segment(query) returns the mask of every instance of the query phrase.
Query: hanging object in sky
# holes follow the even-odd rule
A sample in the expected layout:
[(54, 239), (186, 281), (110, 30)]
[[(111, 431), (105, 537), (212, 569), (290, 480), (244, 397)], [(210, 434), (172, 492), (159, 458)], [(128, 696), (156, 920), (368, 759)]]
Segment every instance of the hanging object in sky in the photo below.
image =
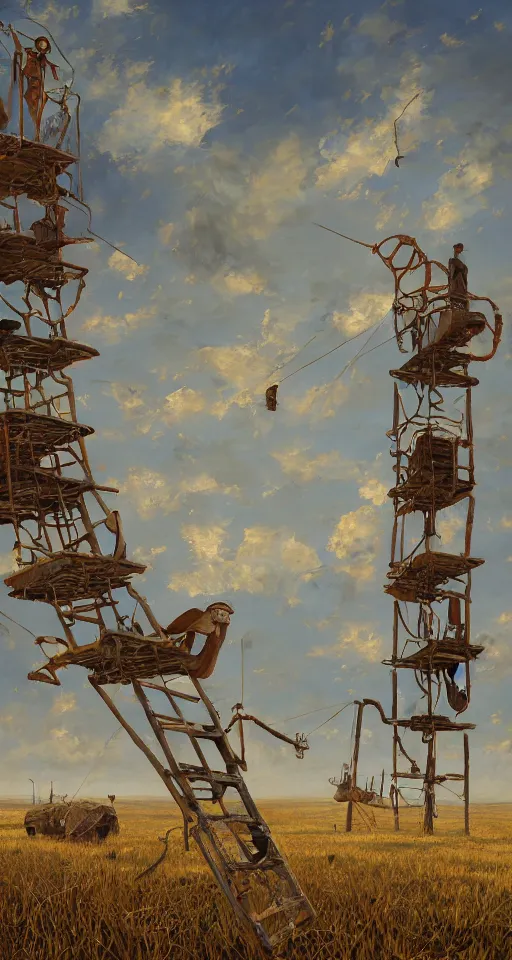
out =
[(275, 384), (267, 388), (265, 396), (267, 409), (270, 411), (276, 411), (277, 407), (277, 396), (278, 384)]
[[(0, 367), (6, 376), (0, 435), (0, 523), (14, 526), (17, 571), (5, 579), (12, 597), (51, 605), (59, 622), (61, 636), (40, 636), (35, 640), (48, 661), (31, 672), (28, 678), (59, 686), (58, 670), (75, 665), (87, 670), (90, 684), (154, 768), (182, 812), (186, 849), (190, 831), (243, 929), (268, 956), (284, 947), (314, 919), (314, 912), (260, 814), (241, 775), (246, 763), (234, 753), (216, 710), (199, 682), (212, 675), (233, 615), (232, 607), (221, 601), (183, 613), (164, 629), (130, 581), (146, 569), (129, 558), (119, 513), (108, 506), (103, 496), (118, 491), (98, 484), (91, 471), (85, 440), (94, 430), (76, 420), (76, 401), (69, 367), (99, 355), (96, 349), (67, 338), (67, 321), (80, 300), (88, 270), (62, 259), (63, 246), (91, 241), (68, 237), (64, 228), (69, 203), (84, 205), (79, 174), (78, 100), (65, 76), (67, 60), (58, 67), (47, 58), (52, 46), (46, 37), (29, 38), (30, 28), (0, 25), (3, 45), (10, 49), (12, 70), (0, 92), (7, 120), (0, 136), (0, 200), (11, 221), (0, 232), (0, 283), (6, 287), (16, 282), (24, 283), (23, 312), (10, 302), (8, 288), (2, 296), (12, 315), (0, 323)], [(107, 684), (131, 685), (157, 746), (154, 751), (140, 738), (104, 689)], [(26, 228), (17, 203), (21, 195), (41, 205), (43, 215)], [(190, 678), (191, 692), (171, 689), (166, 678), (171, 674)], [(217, 750), (216, 770), (205, 747)], [(233, 813), (231, 802), (234, 797), (244, 812)], [(199, 637), (204, 639), (200, 652), (192, 652)]]

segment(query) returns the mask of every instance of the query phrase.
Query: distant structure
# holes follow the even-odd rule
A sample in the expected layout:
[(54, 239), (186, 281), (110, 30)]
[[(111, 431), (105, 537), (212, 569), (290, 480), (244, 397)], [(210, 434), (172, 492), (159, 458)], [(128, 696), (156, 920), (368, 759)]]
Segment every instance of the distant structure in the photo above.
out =
[(119, 833), (119, 823), (113, 806), (109, 806), (89, 801), (74, 801), (67, 803), (53, 803), (32, 807), (25, 816), (24, 824), (28, 836), (40, 835), (81, 842), (102, 842), (108, 835)]
[[(424, 833), (433, 834), (436, 811), (436, 787), (450, 781), (461, 781), (465, 808), (465, 833), (469, 833), (469, 732), (475, 725), (456, 721), (469, 705), (471, 697), (470, 665), (485, 648), (471, 643), (471, 573), (485, 561), (471, 556), (475, 477), (472, 413), (472, 389), (480, 382), (468, 373), (470, 364), (492, 360), (498, 348), (502, 330), (502, 318), (497, 305), (487, 297), (476, 296), (468, 291), (468, 268), (461, 258), (463, 243), (455, 244), (448, 266), (428, 258), (413, 237), (397, 234), (373, 245), (354, 240), (378, 256), (394, 276), (393, 314), (397, 345), (402, 354), (412, 354), (402, 367), (389, 371), (395, 382), (393, 424), (387, 435), (392, 440), (395, 480), (389, 494), (394, 506), (390, 569), (385, 592), (394, 599), (393, 640), (391, 658), (382, 662), (392, 668), (392, 716), (387, 718), (380, 702), (367, 699), (356, 702), (355, 742), (351, 762), (340, 781), (332, 781), (338, 788), (335, 800), (348, 803), (347, 830), (351, 829), (353, 803), (375, 804), (376, 795), (357, 786), (357, 767), (363, 710), (370, 705), (378, 709), (382, 721), (393, 727), (393, 761), (390, 794), (395, 826), (399, 830), (399, 799), (407, 781), (421, 782), (424, 799)], [(439, 774), (437, 767), (438, 734), (463, 732), (464, 772)], [(407, 717), (398, 716), (398, 670), (411, 673), (426, 703), (424, 713)], [(399, 731), (419, 732), (427, 753), (424, 768), (406, 751)], [(447, 552), (436, 542), (441, 539), (443, 520), (452, 535), (463, 530), (463, 549), (459, 554)], [(486, 331), (492, 340), (487, 352), (474, 352), (473, 339)], [(437, 712), (443, 686), (448, 707), (456, 714), (454, 719)]]
[[(88, 670), (90, 683), (157, 772), (182, 812), (187, 850), (189, 830), (239, 920), (268, 955), (284, 945), (315, 916), (251, 797), (239, 770), (247, 770), (246, 762), (235, 755), (214, 707), (198, 681), (212, 674), (234, 610), (227, 603), (213, 602), (206, 610), (190, 609), (162, 628), (146, 601), (131, 585), (132, 576), (144, 573), (145, 566), (128, 559), (120, 514), (107, 506), (102, 494), (118, 492), (95, 483), (84, 440), (95, 431), (77, 421), (75, 396), (68, 368), (99, 355), (95, 349), (67, 338), (67, 325), (84, 289), (87, 270), (61, 258), (63, 247), (90, 241), (66, 233), (67, 214), (89, 210), (82, 195), (79, 161), (78, 96), (72, 92), (73, 68), (47, 36), (30, 36), (36, 22), (27, 17), (22, 27), (0, 24), (4, 70), (0, 74), (0, 203), (7, 219), (0, 226), (0, 281), (6, 316), (0, 320), (0, 362), (4, 408), (0, 413), (0, 523), (13, 525), (18, 571), (6, 579), (12, 597), (52, 605), (59, 621), (62, 636), (41, 636), (35, 641), (49, 660), (29, 674), (30, 679), (60, 686), (57, 671), (75, 664)], [(158, 745), (159, 756), (146, 745), (116, 707), (104, 687), (114, 683), (130, 684)], [(170, 675), (189, 676), (197, 696), (168, 687)], [(192, 653), (195, 639), (205, 637), (201, 652)], [(185, 718), (180, 703), (195, 711), (194, 719)], [(42, 819), (54, 824), (57, 804)], [(234, 812), (229, 802), (234, 799), (243, 812)], [(34, 203), (42, 208), (40, 218), (34, 218)], [(27, 822), (37, 833), (39, 820)]]
[[(393, 642), (391, 658), (383, 662), (392, 670), (392, 714), (386, 718), (379, 702), (364, 700), (378, 708), (384, 721), (393, 726), (393, 800), (395, 828), (399, 830), (399, 798), (404, 781), (421, 781), (424, 799), (424, 833), (433, 834), (436, 811), (436, 787), (450, 781), (461, 781), (465, 808), (465, 833), (469, 833), (469, 731), (475, 724), (458, 722), (456, 718), (468, 708), (471, 697), (470, 665), (485, 648), (471, 643), (471, 574), (484, 560), (471, 557), (475, 478), (472, 417), (472, 389), (480, 382), (468, 373), (469, 364), (491, 360), (499, 345), (503, 322), (496, 303), (468, 292), (467, 267), (460, 258), (464, 245), (456, 244), (448, 266), (429, 260), (413, 238), (397, 234), (372, 248), (394, 275), (394, 310), (396, 341), (401, 353), (413, 352), (403, 366), (390, 372), (393, 378), (413, 390), (401, 391), (395, 382), (393, 424), (388, 434), (393, 444), (395, 482), (389, 494), (394, 506), (390, 570), (385, 592), (394, 599)], [(437, 769), (438, 734), (464, 732), (464, 773), (439, 773)], [(411, 672), (426, 702), (423, 714), (400, 718), (398, 710), (398, 670)], [(405, 751), (399, 730), (418, 732), (427, 749), (424, 769)], [(463, 550), (455, 555), (438, 547), (443, 521), (452, 532), (463, 530)], [(487, 353), (472, 352), (472, 340), (487, 330), (492, 335), (492, 345)], [(446, 702), (455, 715), (455, 720), (437, 711), (444, 683)], [(409, 526), (417, 517), (421, 521), (412, 538)], [(473, 305), (487, 312), (471, 311)], [(457, 504), (460, 513), (452, 514)]]

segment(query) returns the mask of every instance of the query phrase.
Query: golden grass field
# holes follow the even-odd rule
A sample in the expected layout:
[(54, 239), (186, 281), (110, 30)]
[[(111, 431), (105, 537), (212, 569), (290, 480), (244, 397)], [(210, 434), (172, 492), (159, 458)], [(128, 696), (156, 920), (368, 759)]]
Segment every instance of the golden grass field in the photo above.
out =
[[(298, 939), (289, 958), (309, 960), (504, 960), (512, 959), (512, 804), (477, 806), (471, 808), (472, 837), (463, 837), (463, 816), (461, 808), (440, 807), (435, 838), (422, 837), (419, 809), (402, 810), (402, 831), (394, 835), (389, 812), (377, 811), (377, 823), (371, 833), (355, 813), (353, 834), (343, 834), (345, 807), (330, 800), (313, 802), (260, 802), (261, 810), (319, 915), (311, 932)], [(163, 802), (115, 802), (122, 832), (100, 846), (75, 845), (46, 838), (27, 838), (22, 826), (25, 807), (6, 805), (0, 808), (0, 955), (3, 960), (139, 960), (223, 960), (256, 957), (225, 910), (222, 896), (191, 842), (190, 853), (184, 853), (180, 830), (171, 834), (167, 859), (154, 873), (135, 884), (134, 877), (157, 858), (163, 848), (157, 838), (179, 820), (172, 806)]]

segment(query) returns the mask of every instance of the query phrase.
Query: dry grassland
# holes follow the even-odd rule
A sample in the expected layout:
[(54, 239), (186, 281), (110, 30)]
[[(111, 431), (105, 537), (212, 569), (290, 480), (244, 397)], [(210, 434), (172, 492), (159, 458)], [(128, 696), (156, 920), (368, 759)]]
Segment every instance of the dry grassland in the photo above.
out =
[[(261, 802), (261, 810), (318, 913), (316, 926), (297, 941), (289, 960), (505, 960), (512, 959), (512, 804), (472, 807), (472, 837), (464, 838), (461, 808), (441, 807), (435, 838), (421, 837), (419, 810), (406, 810), (402, 816), (402, 832), (394, 835), (389, 813), (377, 811), (377, 825), (370, 833), (356, 813), (353, 835), (342, 833), (345, 808), (331, 802)], [(45, 838), (28, 839), (22, 827), (24, 808), (12, 806), (0, 808), (0, 955), (3, 960), (150, 960), (251, 960), (255, 955), (234, 925), (215, 884), (192, 843), (190, 853), (184, 853), (179, 830), (171, 834), (167, 859), (155, 872), (136, 884), (135, 875), (153, 862), (163, 849), (157, 838), (179, 819), (171, 806), (164, 803), (116, 803), (122, 833), (99, 846), (74, 845)]]

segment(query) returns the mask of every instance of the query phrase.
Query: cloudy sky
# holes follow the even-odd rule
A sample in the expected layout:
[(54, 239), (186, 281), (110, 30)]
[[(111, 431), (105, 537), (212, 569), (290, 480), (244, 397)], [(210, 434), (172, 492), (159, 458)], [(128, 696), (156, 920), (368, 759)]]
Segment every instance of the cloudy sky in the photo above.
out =
[[(385, 317), (392, 301), (391, 274), (366, 250), (316, 228), (315, 221), (370, 243), (397, 232), (412, 234), (431, 257), (446, 262), (456, 241), (464, 242), (472, 291), (494, 298), (503, 309), (506, 330), (499, 356), (479, 369), (474, 408), (478, 489), (473, 554), (487, 561), (473, 576), (473, 638), (484, 635), (487, 651), (476, 669), (468, 720), (479, 725), (471, 738), (474, 800), (512, 799), (511, 647), (512, 467), (509, 318), (512, 301), (508, 234), (512, 140), (510, 12), (504, 0), (488, 0), (483, 10), (465, 0), (389, 1), (307, 0), (82, 0), (75, 4), (33, 0), (29, 13), (49, 28), (74, 66), (80, 95), (84, 192), (93, 212), (92, 229), (131, 255), (137, 264), (99, 242), (73, 252), (89, 268), (88, 287), (70, 325), (70, 334), (100, 349), (102, 357), (75, 370), (81, 420), (97, 429), (88, 446), (97, 480), (118, 485), (130, 556), (149, 564), (141, 587), (163, 624), (188, 608), (223, 598), (236, 610), (214, 677), (205, 684), (227, 723), (240, 691), (240, 638), (250, 639), (245, 672), (245, 708), (289, 732), (310, 731), (353, 697), (372, 696), (390, 708), (390, 677), (380, 660), (391, 652), (392, 600), (381, 592), (388, 564), (392, 509), (386, 493), (393, 480), (387, 433), (392, 421), (392, 369), (400, 358), (395, 343), (385, 344), (346, 369), (365, 336), (282, 382), (277, 413), (265, 410), (264, 388)], [(58, 792), (73, 794), (88, 774), (82, 794), (163, 794), (159, 781), (123, 732), (103, 749), (117, 725), (78, 668), (64, 673), (61, 691), (25, 680), (37, 657), (30, 634), (4, 619), (0, 684), (0, 793), (27, 795), (31, 776), (45, 793), (52, 778)], [(314, 732), (304, 761), (257, 731), (248, 734), (249, 784), (257, 796), (331, 796), (328, 780), (348, 757), (352, 708)], [(361, 762), (362, 777), (390, 769), (390, 735), (367, 713)], [(0, 609), (36, 634), (53, 633), (57, 624), (45, 607), (14, 602), (1, 584)], [(440, 769), (460, 769), (463, 742), (449, 734), (441, 740)], [(401, 167), (394, 166), (393, 121), (413, 94), (420, 93), (400, 122)], [(401, 709), (423, 712), (412, 684), (400, 677)], [(2, 572), (9, 571), (12, 530), (1, 529)], [(115, 697), (133, 720), (137, 714), (123, 687)], [(371, 343), (385, 342), (392, 333), (389, 316)], [(318, 709), (297, 722), (286, 718)]]

